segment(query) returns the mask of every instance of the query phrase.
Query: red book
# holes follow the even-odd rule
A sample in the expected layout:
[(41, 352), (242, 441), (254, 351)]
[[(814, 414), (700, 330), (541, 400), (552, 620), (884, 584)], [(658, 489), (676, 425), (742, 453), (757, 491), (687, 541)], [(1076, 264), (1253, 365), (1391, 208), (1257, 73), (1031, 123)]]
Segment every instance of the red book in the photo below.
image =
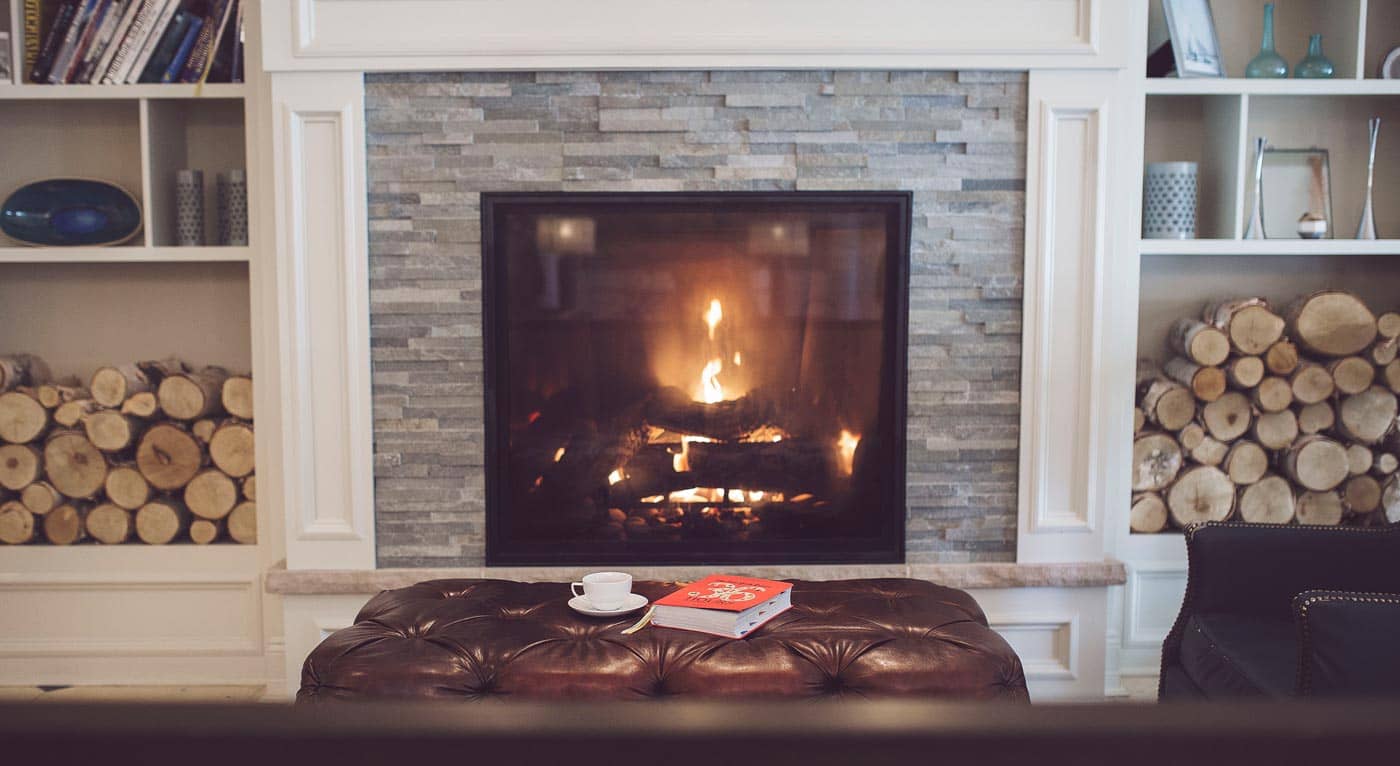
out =
[(734, 638), (744, 637), (791, 606), (791, 583), (732, 575), (710, 575), (694, 583), (689, 584), (655, 602), (652, 623), (659, 626), (685, 629)]

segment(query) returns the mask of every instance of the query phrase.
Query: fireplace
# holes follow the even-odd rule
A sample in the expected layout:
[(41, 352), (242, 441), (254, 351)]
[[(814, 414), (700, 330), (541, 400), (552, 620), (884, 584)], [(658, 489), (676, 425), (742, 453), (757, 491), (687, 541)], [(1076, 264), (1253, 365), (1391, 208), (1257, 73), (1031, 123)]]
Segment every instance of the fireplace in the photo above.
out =
[(905, 507), (904, 398), (910, 199), (908, 192), (734, 193), (515, 193), (482, 195), (486, 376), (487, 562), (492, 564), (733, 562), (902, 562)]

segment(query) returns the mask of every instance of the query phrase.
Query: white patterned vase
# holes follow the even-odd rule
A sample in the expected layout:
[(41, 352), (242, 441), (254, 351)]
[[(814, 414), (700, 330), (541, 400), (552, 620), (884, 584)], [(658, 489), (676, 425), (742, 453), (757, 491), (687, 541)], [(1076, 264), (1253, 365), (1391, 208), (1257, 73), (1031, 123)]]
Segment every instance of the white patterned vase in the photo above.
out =
[(1147, 164), (1145, 169), (1142, 214), (1142, 237), (1152, 239), (1193, 239), (1197, 235), (1198, 164), (1194, 162), (1161, 162)]
[(220, 245), (229, 246), (247, 246), (248, 242), (247, 180), (245, 171), (236, 169), (219, 173), (217, 177), (218, 231)]
[(203, 171), (191, 169), (181, 169), (176, 171), (175, 187), (176, 217), (176, 245), (184, 247), (205, 245), (204, 227)]

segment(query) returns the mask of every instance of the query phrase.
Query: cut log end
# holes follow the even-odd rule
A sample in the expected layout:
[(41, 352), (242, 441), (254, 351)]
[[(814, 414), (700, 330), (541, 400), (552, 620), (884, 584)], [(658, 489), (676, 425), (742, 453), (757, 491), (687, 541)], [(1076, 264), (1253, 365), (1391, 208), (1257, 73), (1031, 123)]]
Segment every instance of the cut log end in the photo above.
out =
[(1168, 511), (1164, 500), (1157, 493), (1144, 493), (1134, 497), (1130, 513), (1130, 528), (1133, 533), (1153, 534), (1163, 532), (1168, 527)]
[(255, 544), (257, 540), (257, 508), (254, 502), (242, 502), (234, 508), (226, 519), (226, 526), (230, 539), (241, 544)]
[(1195, 523), (1207, 521), (1223, 521), (1231, 516), (1235, 503), (1235, 487), (1226, 474), (1217, 468), (1208, 466), (1197, 466), (1184, 472), (1170, 488), (1166, 500), (1173, 521), (1177, 526), (1185, 527)]

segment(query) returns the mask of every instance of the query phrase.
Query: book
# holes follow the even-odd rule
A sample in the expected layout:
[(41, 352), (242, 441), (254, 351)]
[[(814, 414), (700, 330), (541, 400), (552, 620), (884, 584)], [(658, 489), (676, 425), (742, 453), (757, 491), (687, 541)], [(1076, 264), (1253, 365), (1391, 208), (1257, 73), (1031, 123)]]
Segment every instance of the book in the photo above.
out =
[(197, 17), (192, 17), (180, 44), (161, 77), (160, 82), (165, 83), (175, 82), (180, 75), (204, 24), (204, 19)]
[(121, 17), (117, 23), (107, 46), (95, 64), (87, 81), (95, 83), (102, 81), (116, 55), (120, 51), (131, 28), (143, 4), (143, 0), (129, 0)]
[(154, 0), (157, 4), (157, 13), (153, 17), (146, 33), (138, 48), (134, 52), (124, 75), (120, 82), (131, 84), (138, 82), (153, 54), (162, 41), (179, 6), (179, 0)]
[(227, 0), (214, 0), (202, 20), (198, 36), (174, 81), (189, 83), (197, 82), (207, 63), (209, 52), (215, 36), (217, 27), (224, 19), (223, 9), (227, 7)]
[(690, 630), (730, 638), (744, 637), (791, 607), (791, 583), (732, 575), (715, 574), (687, 585), (655, 602), (652, 623), (658, 626)]
[(208, 46), (204, 52), (204, 59), (200, 64), (200, 68), (192, 82), (202, 83), (208, 80), (215, 63), (216, 57), (223, 43), (226, 34), (232, 36), (229, 30), (230, 25), (237, 23), (234, 8), (240, 4), (242, 0), (220, 0), (223, 4), (223, 11)]
[(57, 84), (63, 82), (81, 36), (84, 31), (98, 0), (82, 0), (80, 8), (65, 32), (65, 36), (59, 51), (55, 56), (45, 77), (45, 81), (51, 84)]
[(141, 83), (158, 83), (183, 40), (186, 32), (193, 20), (193, 15), (181, 8), (175, 12), (137, 80)]
[(57, 10), (52, 22), (44, 36), (44, 41), (37, 59), (29, 72), (30, 81), (36, 83), (46, 82), (48, 72), (61, 46), (66, 33), (74, 18), (80, 4), (80, 0), (66, 0)]
[(86, 22), (83, 30), (79, 37), (71, 58), (60, 82), (67, 83), (73, 83), (91, 46), (99, 33), (102, 25), (112, 5), (113, 0), (98, 0)]
[(145, 40), (149, 36), (151, 28), (162, 4), (162, 0), (140, 0), (141, 5), (117, 51), (100, 81), (107, 84), (121, 83), (125, 81), (125, 77)]
[(215, 50), (213, 61), (205, 77), (205, 81), (214, 82), (242, 82), (243, 24), (244, 5), (242, 0), (235, 0), (236, 7), (231, 25), (224, 33)]
[(92, 36), (90, 44), (82, 55), (81, 61), (75, 68), (70, 82), (81, 83), (88, 83), (99, 59), (109, 44), (127, 4), (127, 0), (111, 0), (111, 2)]
[(42, 43), (42, 34), (43, 10), (40, 0), (23, 0), (23, 61), (16, 63), (17, 71), (31, 71), (36, 63)]

